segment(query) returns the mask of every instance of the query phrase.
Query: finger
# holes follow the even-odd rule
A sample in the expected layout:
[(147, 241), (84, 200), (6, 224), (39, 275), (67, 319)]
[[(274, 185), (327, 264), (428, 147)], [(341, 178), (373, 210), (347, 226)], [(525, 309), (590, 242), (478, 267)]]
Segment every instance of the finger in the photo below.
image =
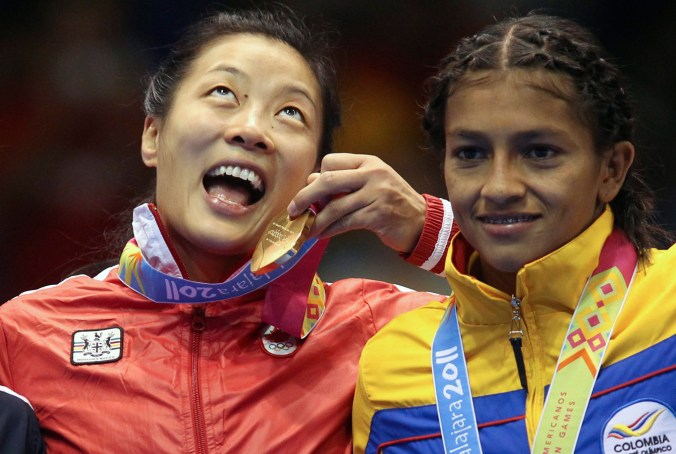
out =
[(307, 183), (308, 185), (315, 181), (319, 176), (320, 174), (317, 172), (313, 173), (312, 173), (308, 176)]
[(325, 231), (331, 227), (334, 234), (359, 227), (350, 227), (355, 225), (354, 220), (349, 217), (354, 213), (358, 212), (368, 206), (369, 200), (361, 194), (353, 193), (346, 194), (332, 198), (326, 205), (317, 215), (309, 235), (319, 235), (324, 236)]
[(325, 156), (322, 160), (320, 167), (320, 174), (329, 171), (356, 169), (370, 164), (374, 161), (380, 161), (380, 158), (370, 155), (347, 153), (333, 153)]
[[(292, 219), (304, 212), (311, 204), (317, 201), (317, 196), (313, 189), (306, 189), (295, 196), (290, 202), (287, 208), (287, 212)], [(320, 174), (315, 172), (310, 174), (307, 179), (306, 187), (311, 185), (318, 178)]]
[(288, 205), (287, 211), (291, 217), (297, 216), (310, 206), (313, 203), (320, 201), (327, 201), (350, 192), (354, 192), (362, 188), (368, 184), (368, 175), (355, 169), (348, 169), (346, 170), (334, 170), (312, 175), (307, 180), (313, 179), (308, 185), (300, 190)]
[(312, 232), (323, 237), (331, 236), (351, 230), (362, 229), (374, 232), (384, 244), (399, 252), (410, 252), (415, 246), (421, 234), (425, 219), (426, 205), (425, 199), (418, 193), (390, 195), (390, 197), (381, 197), (382, 191), (361, 190), (349, 194), (342, 198), (331, 202), (317, 217)]

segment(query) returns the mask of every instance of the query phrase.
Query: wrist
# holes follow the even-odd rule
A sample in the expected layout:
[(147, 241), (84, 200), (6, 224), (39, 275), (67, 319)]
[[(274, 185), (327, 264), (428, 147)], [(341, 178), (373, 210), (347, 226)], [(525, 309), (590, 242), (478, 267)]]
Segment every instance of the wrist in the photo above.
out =
[(449, 202), (427, 194), (423, 194), (426, 204), (425, 220), (421, 234), (415, 247), (409, 254), (404, 253), (400, 254), (407, 262), (419, 267), (435, 272), (442, 272), (453, 223), (453, 215)]

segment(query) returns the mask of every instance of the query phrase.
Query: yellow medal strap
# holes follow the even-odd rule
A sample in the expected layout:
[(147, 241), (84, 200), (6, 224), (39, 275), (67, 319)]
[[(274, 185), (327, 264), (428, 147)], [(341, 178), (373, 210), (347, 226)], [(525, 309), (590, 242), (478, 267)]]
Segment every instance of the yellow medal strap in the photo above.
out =
[(543, 412), (534, 441), (532, 452), (537, 454), (546, 453), (573, 453), (593, 388), (616, 321), (626, 298), (636, 269), (637, 255), (633, 246), (621, 231), (615, 229), (602, 248), (599, 265), (588, 281), (576, 308), (567, 332), (545, 403)]

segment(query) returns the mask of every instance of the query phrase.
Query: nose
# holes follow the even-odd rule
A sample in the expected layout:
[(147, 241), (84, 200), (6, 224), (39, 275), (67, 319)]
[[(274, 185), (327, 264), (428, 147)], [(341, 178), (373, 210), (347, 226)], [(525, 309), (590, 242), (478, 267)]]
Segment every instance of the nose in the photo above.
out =
[(490, 162), (483, 187), (482, 186), (481, 195), (494, 203), (502, 205), (515, 201), (525, 196), (526, 190), (526, 184), (517, 159), (513, 159), (509, 154), (505, 153), (496, 152)]
[(238, 146), (251, 151), (258, 151), (269, 152), (274, 150), (274, 143), (266, 132), (266, 124), (261, 114), (252, 109), (243, 109), (230, 119), (224, 133), (225, 140), (230, 144)]

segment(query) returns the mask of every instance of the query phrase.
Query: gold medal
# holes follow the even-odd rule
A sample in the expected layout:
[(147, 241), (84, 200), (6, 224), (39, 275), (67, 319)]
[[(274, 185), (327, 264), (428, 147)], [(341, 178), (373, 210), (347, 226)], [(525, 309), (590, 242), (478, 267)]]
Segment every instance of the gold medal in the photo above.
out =
[(315, 219), (315, 213), (313, 209), (309, 209), (294, 219), (290, 219), (285, 211), (270, 222), (256, 247), (251, 260), (251, 271), (258, 275), (267, 273), (277, 268), (295, 255), (306, 240), (310, 229)]

